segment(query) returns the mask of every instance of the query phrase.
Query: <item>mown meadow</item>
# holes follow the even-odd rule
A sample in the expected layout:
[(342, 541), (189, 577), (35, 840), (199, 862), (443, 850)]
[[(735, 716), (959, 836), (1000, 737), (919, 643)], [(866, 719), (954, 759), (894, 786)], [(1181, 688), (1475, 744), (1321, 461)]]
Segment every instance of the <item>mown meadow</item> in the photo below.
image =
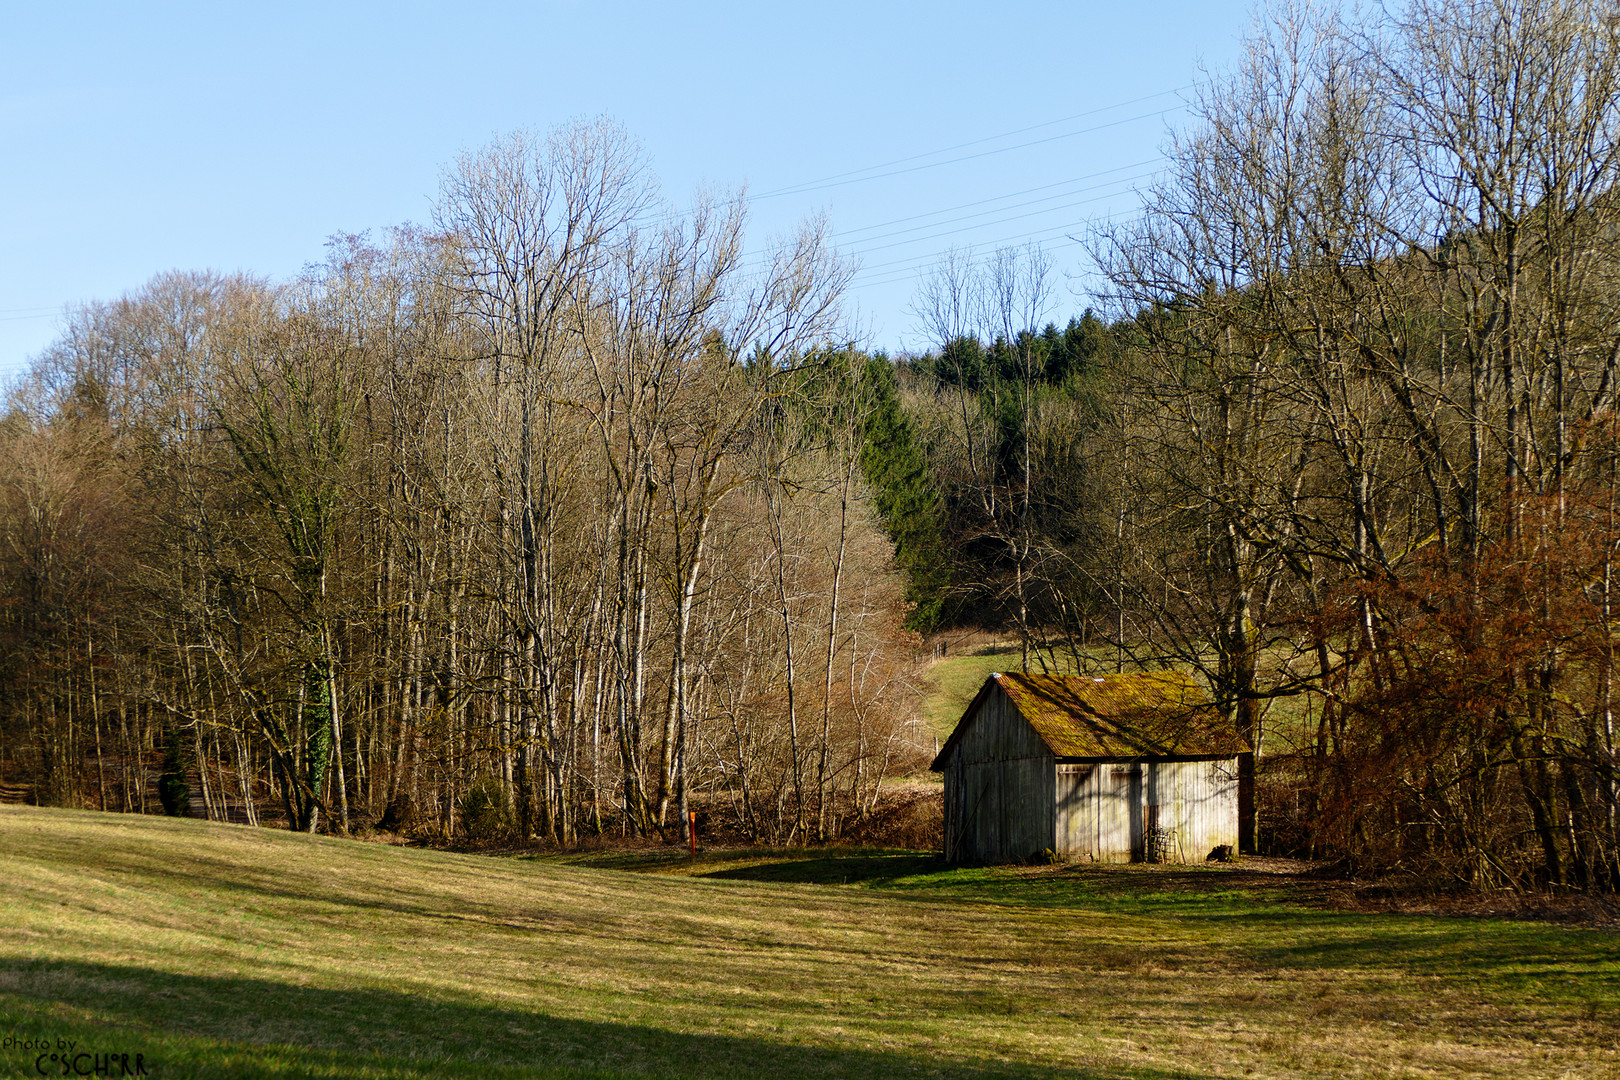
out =
[[(689, 861), (667, 851), (522, 858), (468, 855), (185, 820), (7, 806), (0, 813), (0, 1040), (0, 1076), (64, 1075), (48, 1055), (71, 1041), (75, 1054), (138, 1056), (151, 1077), (887, 1076), (980, 1077), (1620, 1076), (1620, 937), (1610, 930), (1501, 919), (1343, 912), (1313, 901), (1311, 892), (1242, 868), (1039, 867), (950, 870), (926, 854), (882, 851), (714, 852)], [(47, 1040), (46, 1058), (15, 1043)]]

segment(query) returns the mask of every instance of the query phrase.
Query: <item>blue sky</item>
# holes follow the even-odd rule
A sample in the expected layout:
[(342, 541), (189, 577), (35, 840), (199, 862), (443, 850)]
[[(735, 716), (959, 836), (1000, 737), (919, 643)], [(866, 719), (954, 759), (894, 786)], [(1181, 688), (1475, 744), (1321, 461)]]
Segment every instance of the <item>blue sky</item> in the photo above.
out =
[(283, 279), (321, 256), (326, 237), (428, 219), (443, 166), (505, 131), (609, 114), (642, 142), (668, 196), (679, 205), (697, 186), (750, 191), (752, 236), (782, 234), (807, 213), (826, 212), (841, 249), (863, 261), (852, 296), (873, 345), (892, 349), (925, 344), (906, 310), (920, 271), (948, 246), (1043, 242), (1064, 277), (1053, 314), (1062, 318), (1085, 307), (1080, 249), (1068, 239), (1097, 215), (1129, 213), (1199, 67), (1228, 64), (1250, 22), (1248, 3), (872, 3), (732, 3), (10, 4), (0, 43), (0, 378), (14, 374), (56, 335), (64, 305), (119, 296), (168, 268), (242, 270)]

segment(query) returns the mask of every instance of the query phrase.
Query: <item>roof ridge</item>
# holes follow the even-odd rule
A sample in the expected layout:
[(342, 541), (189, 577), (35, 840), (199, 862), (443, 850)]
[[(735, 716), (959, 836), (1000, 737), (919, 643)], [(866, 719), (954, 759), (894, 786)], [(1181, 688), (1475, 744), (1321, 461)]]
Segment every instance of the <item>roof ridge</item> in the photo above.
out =
[[(1062, 758), (1133, 758), (1167, 756), (1224, 756), (1248, 752), (1247, 744), (1238, 736), (1229, 717), (1221, 715), (1203, 687), (1188, 673), (1170, 669), (1158, 672), (1124, 672), (1099, 675), (1068, 673), (993, 672), (963, 716), (964, 722), (972, 718), (990, 687), (999, 687), (1011, 705), (1055, 756)], [(960, 723), (935, 762), (937, 766), (949, 755), (963, 729)]]

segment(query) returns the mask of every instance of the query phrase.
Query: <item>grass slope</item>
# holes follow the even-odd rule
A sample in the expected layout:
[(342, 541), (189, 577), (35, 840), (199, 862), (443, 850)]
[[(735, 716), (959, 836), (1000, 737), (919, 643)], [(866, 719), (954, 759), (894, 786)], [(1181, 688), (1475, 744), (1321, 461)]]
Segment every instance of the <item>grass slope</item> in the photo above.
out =
[[(951, 734), (966, 708), (991, 673), (1022, 670), (1021, 650), (1017, 644), (985, 642), (960, 654), (943, 657), (929, 664), (921, 677), (924, 694), (921, 709), (923, 718), (929, 729), (942, 743)], [(1030, 672), (1064, 674), (1074, 671), (1074, 657), (1064, 650), (1032, 654)], [(1088, 671), (1113, 671), (1114, 652), (1091, 646), (1084, 651)]]
[(991, 672), (1000, 670), (1008, 664), (1005, 654), (991, 654), (948, 658), (939, 660), (930, 665), (922, 677), (924, 692), (921, 714), (929, 730), (943, 744), (955, 727), (965, 709)]
[[(604, 855), (568, 861), (484, 858), (177, 820), (0, 807), (0, 1036), (141, 1058), (152, 1077), (501, 1077), (575, 1075), (925, 1077), (1619, 1076), (1620, 941), (1612, 933), (1512, 921), (1354, 915), (1315, 910), (1216, 869), (1184, 871), (1174, 891), (1150, 874), (1069, 868), (946, 870), (924, 856), (876, 853), (715, 856), (690, 865), (664, 857)], [(36, 1051), (0, 1046), (0, 1075), (35, 1076)]]
[(965, 655), (949, 656), (935, 661), (928, 666), (922, 677), (923, 688), (922, 715), (930, 731), (943, 743), (951, 734), (966, 708), (992, 672), (1018, 670), (1021, 662), (1018, 647), (1014, 646), (986, 646)]

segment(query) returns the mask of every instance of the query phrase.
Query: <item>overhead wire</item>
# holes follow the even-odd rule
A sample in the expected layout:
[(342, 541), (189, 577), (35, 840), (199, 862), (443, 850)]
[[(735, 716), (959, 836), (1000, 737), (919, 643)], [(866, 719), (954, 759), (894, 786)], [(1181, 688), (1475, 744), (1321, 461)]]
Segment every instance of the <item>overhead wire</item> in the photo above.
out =
[(1140, 120), (1167, 115), (1183, 108), (1179, 105), (1165, 109), (1138, 115), (1076, 131), (1015, 145), (899, 170), (788, 191), (780, 194), (800, 194), (912, 173), (926, 169), (959, 163), (998, 154), (1045, 144), (1067, 138), (1088, 134)]
[[(1144, 119), (1167, 115), (1184, 107), (1180, 104), (1073, 131), (948, 159), (885, 172), (879, 170), (1010, 137), (1181, 92), (1196, 84), (1185, 85), (1111, 104), (1061, 118), (885, 162), (763, 192), (742, 196), (746, 203), (861, 183), (951, 165), (1088, 134)], [(681, 219), (692, 210), (653, 209), (633, 220), (650, 224)]]
[[(1064, 140), (1175, 112), (1183, 106), (1176, 105), (1053, 135), (935, 161), (925, 160), (1045, 129), (1182, 92), (1194, 84), (1188, 84), (1031, 125), (743, 197), (749, 203), (824, 190), (940, 168)], [(854, 255), (907, 246), (1070, 208), (1110, 197), (1105, 195), (1020, 214), (869, 247), (869, 243), (994, 215), (1142, 178), (1142, 174), (1087, 187), (1072, 188), (1074, 184), (1153, 163), (1155, 158), (1052, 183), (833, 233), (833, 238), (850, 237), (916, 221), (938, 218), (930, 223), (854, 240)], [(883, 279), (862, 281), (867, 288), (888, 284), (939, 257), (937, 251), (926, 256), (903, 258), (859, 269), (854, 277), (858, 280), (878, 269), (887, 270)], [(0, 324), (56, 317), (59, 307), (0, 308)], [(944, 216), (1056, 188), (1071, 188), (1051, 196), (955, 217)], [(1077, 222), (990, 241), (998, 245), (1074, 228)], [(691, 211), (663, 210), (640, 220), (674, 220)], [(760, 253), (745, 260), (762, 262), (770, 256)], [(906, 269), (886, 269), (902, 264), (912, 264)]]
[[(1006, 195), (993, 197), (895, 220), (891, 224), (924, 218), (940, 218), (925, 224), (862, 238), (838, 249), (841, 255), (853, 257), (912, 244), (922, 244), (938, 238), (976, 229), (984, 229), (1042, 214), (1058, 213), (1076, 206), (1088, 204), (1110, 196), (1075, 200), (1021, 214), (1010, 214), (1011, 211), (1134, 182), (1155, 175), (1150, 171), (1116, 178), (1097, 184), (1074, 186), (1088, 179), (1155, 162), (1160, 159), (1144, 161)], [(953, 210), (1005, 201), (1020, 194), (1053, 188), (1062, 187), (1069, 189), (1053, 195), (976, 212), (941, 218)], [(744, 258), (744, 265), (761, 266), (770, 255), (763, 252), (754, 252)], [(881, 224), (829, 234), (832, 240), (855, 233), (881, 228)], [(917, 232), (925, 234), (885, 244), (877, 242)], [(957, 228), (948, 227), (986, 216), (993, 219)]]
[[(1082, 187), (1085, 181), (1161, 162), (1159, 156), (1146, 160), (921, 213), (830, 233), (829, 239), (848, 242), (840, 253), (854, 257), (938, 240), (1067, 210), (1122, 195), (1118, 190), (1090, 198), (1061, 202), (1075, 195), (1139, 181), (1154, 174), (1150, 171)], [(750, 202), (872, 181), (960, 163), (1045, 144), (1175, 112), (1184, 106), (1177, 105), (1079, 129), (937, 161), (924, 160), (974, 146), (978, 146), (1187, 90), (1190, 84), (1034, 125), (858, 169), (851, 170), (745, 197)], [(851, 282), (857, 288), (876, 288), (888, 285), (939, 258), (937, 248), (925, 255), (905, 257), (858, 269)], [(1036, 237), (1054, 238), (1084, 223), (1070, 220), (1053, 227), (985, 239), (986, 246), (1000, 246)], [(743, 261), (759, 267), (772, 257), (766, 252), (752, 252)], [(1047, 190), (1055, 193), (1017, 204), (1008, 201)], [(1059, 203), (1020, 214), (1007, 213), (1044, 203)], [(880, 232), (897, 224), (910, 227)], [(904, 169), (893, 167), (921, 161)]]
[[(889, 249), (910, 244), (919, 243), (976, 229), (985, 228), (1042, 215), (1056, 213), (1081, 205), (1087, 205), (1117, 193), (1083, 199), (1000, 218), (994, 221), (978, 223), (932, 233), (926, 236), (865, 247), (848, 253), (856, 255)], [(1032, 204), (1026, 203), (971, 215), (895, 233), (881, 235), (870, 240), (880, 240), (925, 228), (933, 228), (939, 225), (950, 225), (991, 214), (998, 214)], [(1059, 198), (1147, 178), (1155, 174), (1148, 172), (1067, 193)], [(1036, 200), (1043, 203), (1051, 200)]]
[[(900, 281), (937, 262), (939, 252), (931, 252), (923, 255), (906, 257), (868, 267), (862, 267), (854, 274), (854, 280), (860, 281), (865, 274), (878, 273), (878, 279), (862, 281), (863, 286), (877, 288)], [(1105, 215), (1101, 218), (1088, 221), (1077, 221), (999, 238), (994, 242), (998, 246), (1032, 240), (1054, 240), (1061, 236), (1067, 236), (1073, 240), (1071, 231), (1083, 225), (1117, 221), (1120, 215)], [(1140, 208), (1129, 212), (1124, 216), (1134, 216), (1140, 213)]]
[(831, 235), (839, 237), (950, 212), (982, 205), (1058, 187), (1062, 187), (1114, 173), (1142, 167), (1163, 160), (1162, 155), (1153, 158), (1052, 183), (1037, 186), (1006, 194), (973, 201), (935, 211), (926, 212), (858, 228), (836, 231)]
[(1100, 107), (1054, 120), (890, 161), (760, 193), (749, 198), (760, 200), (810, 191), (933, 167), (1027, 147), (1082, 134), (1138, 119), (1175, 110), (1178, 106), (1075, 132), (1068, 133), (942, 162), (937, 162), (894, 173), (865, 176), (860, 175), (946, 153), (1053, 126), (1187, 90), (1196, 84), (1187, 85)]

